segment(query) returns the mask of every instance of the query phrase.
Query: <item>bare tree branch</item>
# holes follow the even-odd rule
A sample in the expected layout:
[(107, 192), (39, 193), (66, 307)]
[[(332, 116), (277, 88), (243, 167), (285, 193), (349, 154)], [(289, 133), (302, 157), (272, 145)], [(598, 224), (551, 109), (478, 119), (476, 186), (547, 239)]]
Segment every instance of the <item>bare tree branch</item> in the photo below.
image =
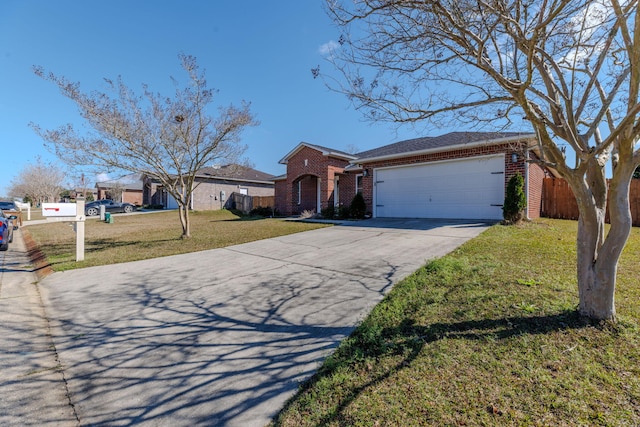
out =
[(76, 166), (92, 166), (102, 171), (116, 169), (144, 175), (159, 181), (178, 204), (183, 233), (183, 237), (190, 237), (188, 212), (195, 184), (196, 172), (204, 166), (218, 162), (237, 162), (247, 148), (240, 143), (240, 136), (244, 128), (258, 124), (249, 110), (249, 104), (243, 103), (240, 107), (230, 106), (219, 109), (219, 115), (216, 119), (210, 115), (209, 107), (215, 100), (216, 91), (207, 87), (204, 73), (200, 70), (194, 57), (182, 54), (179, 58), (183, 69), (189, 77), (188, 84), (181, 88), (173, 79), (176, 88), (173, 98), (152, 92), (145, 84), (139, 96), (118, 77), (115, 81), (104, 79), (109, 91), (85, 93), (80, 90), (80, 85), (38, 68), (33, 69), (36, 74), (58, 86), (62, 94), (76, 103), (80, 114), (92, 130), (80, 133), (70, 124), (54, 130), (43, 130), (35, 124), (31, 125), (61, 160)]

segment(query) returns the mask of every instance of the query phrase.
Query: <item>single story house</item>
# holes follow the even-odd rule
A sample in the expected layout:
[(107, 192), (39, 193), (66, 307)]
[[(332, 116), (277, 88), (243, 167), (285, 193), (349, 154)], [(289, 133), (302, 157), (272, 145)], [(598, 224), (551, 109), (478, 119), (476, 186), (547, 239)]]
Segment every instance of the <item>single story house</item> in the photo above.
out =
[(503, 218), (502, 209), (508, 180), (518, 171), (524, 178), (528, 206), (527, 213), (529, 218), (539, 218), (542, 193), (542, 181), (548, 171), (533, 161), (538, 155), (535, 134), (496, 132), (453, 132), (441, 136), (419, 138), (403, 141), (355, 154), (302, 142), (279, 161), (286, 166), (286, 174), (275, 178), (275, 208), (285, 215), (301, 214), (304, 210), (319, 212), (330, 206), (349, 205), (357, 192), (361, 192), (365, 199), (368, 213), (373, 217), (476, 219), (499, 220)]
[[(198, 210), (218, 210), (224, 208), (234, 208), (232, 194), (237, 193), (241, 195), (256, 197), (274, 197), (274, 188), (273, 175), (248, 167), (240, 165), (226, 165), (220, 166), (206, 167), (198, 170), (195, 179), (195, 187), (192, 197), (191, 209)], [(163, 187), (159, 182), (147, 177), (144, 181), (144, 205), (162, 205), (165, 209), (178, 208), (175, 200)]]
[(116, 179), (104, 181), (96, 183), (96, 200), (107, 199), (111, 199), (119, 202), (130, 203), (140, 207), (143, 203), (143, 182), (140, 174), (129, 174)]

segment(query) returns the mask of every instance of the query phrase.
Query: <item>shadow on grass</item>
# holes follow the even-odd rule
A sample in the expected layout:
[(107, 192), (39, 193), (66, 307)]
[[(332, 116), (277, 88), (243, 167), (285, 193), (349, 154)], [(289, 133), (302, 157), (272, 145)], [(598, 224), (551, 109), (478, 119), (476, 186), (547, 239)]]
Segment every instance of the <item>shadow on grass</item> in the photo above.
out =
[[(323, 379), (331, 377), (339, 368), (351, 366), (358, 361), (392, 355), (403, 356), (398, 363), (378, 375), (372, 374), (370, 380), (364, 384), (344, 392), (344, 396), (336, 407), (330, 410), (316, 425), (326, 425), (340, 421), (345, 409), (364, 392), (379, 385), (401, 370), (407, 367), (418, 357), (424, 346), (442, 339), (491, 340), (499, 340), (526, 334), (544, 334), (560, 330), (579, 329), (595, 326), (602, 326), (604, 322), (595, 321), (579, 315), (578, 311), (566, 311), (554, 315), (477, 320), (446, 323), (436, 323), (429, 325), (415, 325), (409, 318), (396, 327), (377, 330), (362, 325), (356, 329), (350, 338), (344, 341), (336, 351), (318, 371), (318, 372), (301, 386), (300, 391), (307, 391)], [(296, 402), (296, 396), (280, 411), (283, 416)], [(273, 426), (279, 426), (283, 421), (278, 415), (274, 420)]]
[(267, 218), (260, 216), (241, 216), (243, 217), (224, 219), (216, 220), (212, 220), (209, 222), (228, 222), (247, 221), (254, 221), (263, 220), (267, 219)]

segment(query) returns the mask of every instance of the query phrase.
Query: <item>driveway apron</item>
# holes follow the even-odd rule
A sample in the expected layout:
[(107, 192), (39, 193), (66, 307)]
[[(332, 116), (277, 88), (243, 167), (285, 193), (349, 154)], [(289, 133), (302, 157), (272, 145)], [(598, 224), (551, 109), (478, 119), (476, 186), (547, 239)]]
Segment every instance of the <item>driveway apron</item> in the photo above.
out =
[(304, 380), (311, 376), (326, 357), (393, 285), (432, 258), (442, 256), (487, 228), (489, 224), (418, 220), (369, 220), (197, 253), (57, 273), (43, 280), (40, 286), (53, 337), (66, 378), (71, 400), (82, 425), (215, 426), (265, 426)]

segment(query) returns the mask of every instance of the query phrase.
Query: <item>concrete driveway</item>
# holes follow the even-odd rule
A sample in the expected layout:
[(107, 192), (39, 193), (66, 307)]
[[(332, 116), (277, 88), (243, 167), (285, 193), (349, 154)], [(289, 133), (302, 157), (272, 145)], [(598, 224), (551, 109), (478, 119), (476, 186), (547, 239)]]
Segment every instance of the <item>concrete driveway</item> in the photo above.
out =
[(57, 273), (42, 280), (40, 287), (54, 342), (78, 419), (82, 425), (215, 426), (262, 426), (268, 423), (302, 382), (314, 373), (322, 360), (395, 284), (432, 258), (442, 256), (487, 228), (489, 224), (418, 220), (369, 220), (209, 251), (136, 262)]

